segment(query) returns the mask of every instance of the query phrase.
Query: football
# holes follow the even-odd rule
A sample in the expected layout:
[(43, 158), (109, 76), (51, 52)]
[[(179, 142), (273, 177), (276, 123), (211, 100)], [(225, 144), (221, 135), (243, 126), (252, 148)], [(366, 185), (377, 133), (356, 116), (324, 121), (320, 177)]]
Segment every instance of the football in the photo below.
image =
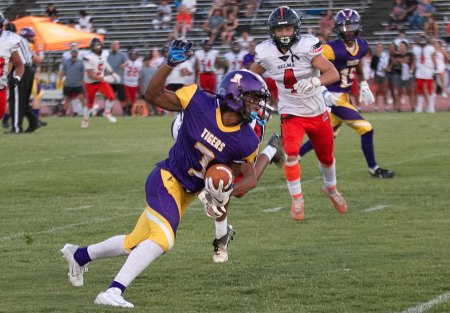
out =
[(218, 188), (220, 180), (224, 180), (223, 181), (224, 190), (228, 190), (232, 185), (234, 182), (234, 177), (232, 169), (229, 166), (225, 164), (214, 164), (207, 170), (205, 175), (205, 179), (211, 177), (212, 177), (214, 184), (214, 188)]

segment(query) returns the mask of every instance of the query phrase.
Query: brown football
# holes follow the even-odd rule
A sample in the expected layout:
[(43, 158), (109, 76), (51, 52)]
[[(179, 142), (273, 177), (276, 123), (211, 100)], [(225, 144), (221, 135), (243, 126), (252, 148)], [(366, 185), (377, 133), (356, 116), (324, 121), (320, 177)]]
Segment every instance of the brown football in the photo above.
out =
[(207, 171), (205, 175), (205, 179), (211, 177), (212, 177), (214, 184), (215, 188), (218, 188), (220, 180), (223, 180), (224, 185), (224, 190), (228, 190), (230, 187), (234, 182), (234, 178), (232, 169), (227, 165), (225, 164), (213, 164)]

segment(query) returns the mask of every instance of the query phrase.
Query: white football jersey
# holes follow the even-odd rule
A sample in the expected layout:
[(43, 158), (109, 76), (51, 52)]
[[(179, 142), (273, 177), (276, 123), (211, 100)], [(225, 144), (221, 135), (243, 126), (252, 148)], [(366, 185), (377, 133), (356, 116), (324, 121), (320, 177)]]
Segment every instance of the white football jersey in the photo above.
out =
[(124, 69), (124, 85), (131, 87), (137, 87), (138, 83), (139, 73), (142, 68), (143, 65), (142, 60), (138, 59), (134, 61), (128, 59), (128, 64)]
[(228, 65), (228, 69), (227, 73), (231, 71), (242, 69), (241, 68), (244, 56), (249, 52), (245, 51), (241, 51), (237, 53), (237, 54), (231, 51), (225, 54), (224, 57), (226, 60)]
[(197, 60), (199, 67), (199, 71), (200, 73), (205, 72), (215, 72), (218, 70), (215, 66), (216, 59), (220, 51), (216, 50), (208, 50), (210, 51), (206, 52), (203, 50), (197, 50), (199, 51), (195, 51), (195, 59)]
[(19, 49), (19, 45), (20, 39), (18, 35), (9, 31), (2, 31), (0, 35), (0, 89), (4, 89), (7, 84), (8, 66), (10, 62), (11, 54)]
[(98, 76), (104, 76), (105, 70), (106, 67), (110, 68), (110, 67), (107, 62), (107, 58), (109, 54), (107, 51), (103, 50), (100, 56), (91, 51), (87, 52), (83, 57), (84, 67), (85, 65), (85, 70), (84, 81), (87, 83), (93, 83), (98, 81), (92, 79), (87, 76), (87, 70), (90, 69), (94, 70), (95, 74)]
[(295, 83), (303, 79), (309, 79), (320, 76), (320, 71), (312, 66), (311, 62), (313, 58), (322, 53), (322, 47), (319, 41), (316, 37), (308, 35), (302, 35), (296, 43), (290, 47), (289, 51), (285, 54), (279, 51), (277, 47), (272, 40), (267, 40), (257, 45), (256, 50), (255, 61), (263, 67), (275, 81), (279, 92), (279, 101), (278, 106), (280, 114), (289, 114), (297, 116), (316, 116), (323, 113), (326, 109), (320, 87), (309, 94), (299, 94), (293, 87)]
[(423, 79), (433, 79), (434, 71), (435, 73), (435, 68), (434, 64), (432, 60), (432, 56), (435, 55), (435, 49), (432, 45), (427, 45), (423, 48), (417, 45), (413, 47), (413, 52), (415, 56), (416, 64), (416, 70), (415, 74), (416, 78)]

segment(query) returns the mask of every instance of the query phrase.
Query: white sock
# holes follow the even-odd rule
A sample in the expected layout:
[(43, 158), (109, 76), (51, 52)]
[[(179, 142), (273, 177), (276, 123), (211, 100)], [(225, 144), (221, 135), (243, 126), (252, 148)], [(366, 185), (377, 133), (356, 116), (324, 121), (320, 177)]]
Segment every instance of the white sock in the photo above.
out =
[(428, 96), (428, 108), (427, 112), (430, 113), (435, 113), (435, 96), (436, 95), (432, 94)]
[(152, 262), (159, 256), (164, 253), (164, 250), (157, 244), (153, 241), (149, 239), (142, 242), (136, 247), (132, 250), (125, 263), (115, 278), (114, 281), (118, 282), (126, 287)]
[(88, 246), (87, 251), (91, 259), (93, 260), (101, 258), (118, 256), (126, 254), (126, 250), (124, 249), (124, 245), (125, 235), (117, 235), (119, 236), (112, 237), (102, 242)]
[(270, 146), (268, 146), (263, 150), (261, 154), (265, 154), (269, 159), (270, 162), (276, 153), (277, 151), (278, 150), (274, 147), (269, 145)]
[(83, 118), (85, 119), (89, 119), (90, 113), (90, 109), (86, 106), (84, 107), (83, 108)]
[(415, 113), (419, 113), (423, 112), (424, 98), (424, 96), (423, 95), (419, 95), (417, 98), (417, 105), (415, 111)]
[(105, 103), (105, 112), (110, 113), (114, 104), (114, 102), (110, 100), (106, 100)]
[(291, 181), (286, 181), (287, 183), (288, 188), (289, 192), (292, 197), (298, 195), (302, 193), (301, 182), (301, 181), (299, 178), (298, 180), (290, 182)]
[(331, 166), (326, 166), (320, 162), (318, 162), (319, 164), (319, 168), (321, 172), (323, 177), (324, 185), (327, 187), (332, 187), (336, 186), (337, 181), (336, 178), (336, 172), (335, 159), (333, 163)]
[(219, 221), (215, 220), (215, 237), (216, 239), (220, 239), (221, 238), (227, 234), (228, 226), (227, 219), (226, 217), (223, 221)]

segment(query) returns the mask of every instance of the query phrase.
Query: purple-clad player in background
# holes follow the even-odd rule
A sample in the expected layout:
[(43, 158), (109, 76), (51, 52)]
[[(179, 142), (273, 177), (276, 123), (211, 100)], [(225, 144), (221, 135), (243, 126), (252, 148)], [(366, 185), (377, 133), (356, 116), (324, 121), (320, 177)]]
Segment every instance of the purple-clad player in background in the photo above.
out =
[[(251, 113), (263, 109), (270, 96), (261, 77), (246, 70), (233, 71), (224, 76), (219, 85), (217, 95), (212, 96), (195, 85), (186, 86), (175, 93), (164, 89), (166, 79), (176, 65), (185, 61), (192, 55), (191, 43), (175, 40), (170, 47), (165, 64), (160, 66), (147, 87), (145, 96), (151, 103), (169, 111), (183, 111), (184, 120), (178, 134), (179, 138), (172, 147), (166, 160), (159, 162), (147, 178), (145, 189), (147, 207), (141, 215), (133, 231), (129, 234), (112, 237), (102, 242), (84, 247), (66, 244), (61, 251), (69, 266), (69, 281), (73, 286), (83, 286), (83, 275), (89, 262), (101, 258), (129, 254), (125, 263), (106, 291), (101, 292), (95, 300), (95, 304), (125, 307), (134, 307), (132, 303), (125, 301), (122, 295), (128, 285), (151, 263), (158, 257), (173, 247), (179, 223), (188, 206), (196, 197), (198, 192), (205, 188), (211, 202), (209, 206), (217, 210), (226, 211), (225, 206), (231, 195), (247, 192), (256, 186), (257, 178), (253, 163), (259, 149), (259, 138), (248, 124), (252, 119)], [(233, 161), (241, 163), (240, 169), (244, 177), (227, 191), (219, 185), (217, 189), (205, 182), (204, 175), (208, 167), (217, 163), (228, 163)]]
[[(334, 40), (323, 46), (323, 56), (327, 59), (332, 62), (340, 74), (340, 80), (333, 84), (327, 86), (328, 91), (332, 93), (335, 104), (331, 107), (331, 122), (336, 135), (336, 132), (343, 122), (356, 131), (361, 138), (361, 148), (365, 157), (370, 175), (377, 178), (391, 178), (395, 175), (394, 171), (381, 168), (376, 162), (373, 141), (373, 126), (359, 114), (357, 109), (350, 102), (350, 91), (352, 86), (355, 73), (359, 76), (360, 80), (359, 101), (367, 105), (374, 102), (374, 97), (364, 76), (361, 59), (368, 53), (369, 47), (367, 41), (358, 35), (361, 31), (360, 22), (360, 16), (355, 10), (349, 9), (345, 9), (338, 12), (335, 18), (335, 30), (340, 38)], [(312, 150), (312, 145), (309, 141), (302, 145), (299, 154), (302, 158), (308, 152)]]

